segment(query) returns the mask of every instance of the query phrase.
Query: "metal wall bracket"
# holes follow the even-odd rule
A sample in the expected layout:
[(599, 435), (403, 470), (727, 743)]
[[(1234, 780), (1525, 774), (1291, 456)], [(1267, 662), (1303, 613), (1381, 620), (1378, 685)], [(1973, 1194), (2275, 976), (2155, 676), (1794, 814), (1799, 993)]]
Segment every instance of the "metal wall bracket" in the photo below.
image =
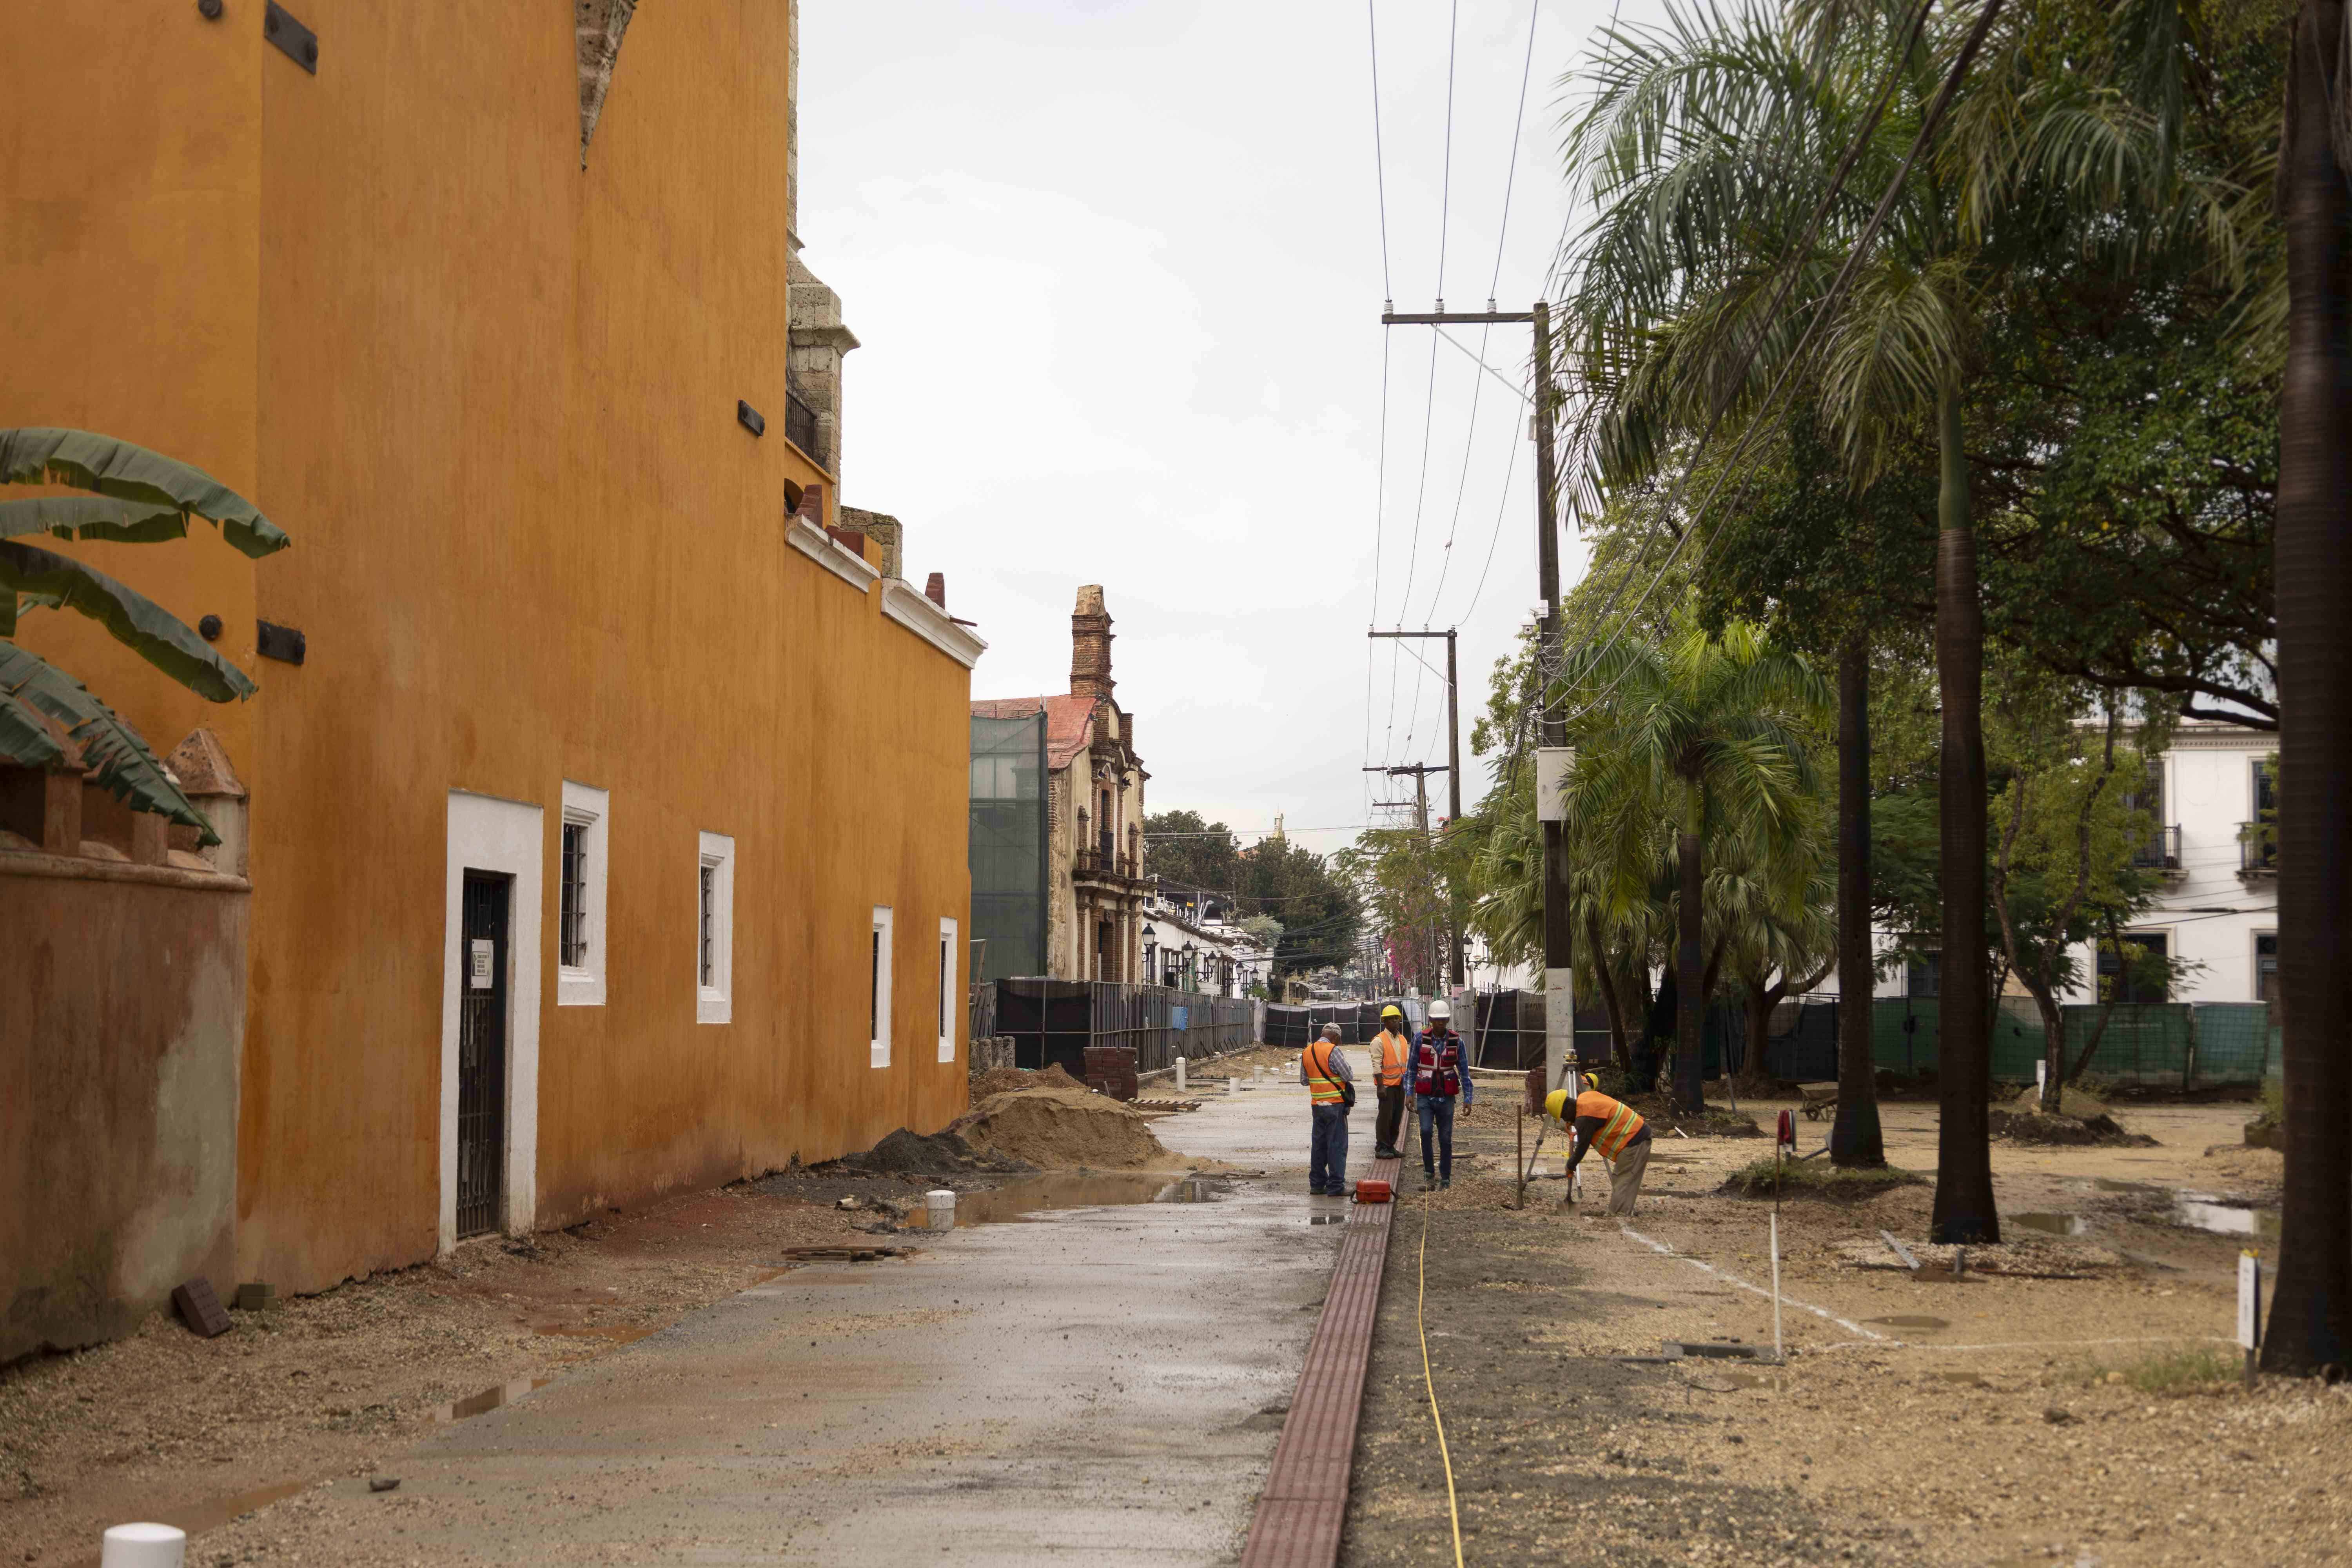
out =
[(299, 666), (305, 662), (307, 646), (305, 635), (299, 630), (262, 620), (257, 622), (257, 652), (262, 657)]
[(737, 409), (737, 421), (755, 437), (763, 437), (766, 425), (765, 417), (746, 401), (739, 399)]
[(264, 21), (265, 38), (310, 73), (316, 75), (319, 47), (316, 35), (273, 0), (267, 5)]

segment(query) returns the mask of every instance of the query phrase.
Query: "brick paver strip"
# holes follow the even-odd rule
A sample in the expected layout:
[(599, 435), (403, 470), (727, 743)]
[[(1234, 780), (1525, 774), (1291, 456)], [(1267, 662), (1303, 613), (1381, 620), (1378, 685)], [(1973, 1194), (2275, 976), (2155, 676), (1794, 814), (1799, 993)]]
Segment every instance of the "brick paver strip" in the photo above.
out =
[[(1328, 1568), (1337, 1561), (1348, 1496), (1355, 1439), (1394, 1204), (1350, 1205), (1329, 1288), (1274, 1457), (1241, 1561), (1244, 1568)], [(1397, 1186), (1400, 1161), (1375, 1161), (1370, 1173)]]

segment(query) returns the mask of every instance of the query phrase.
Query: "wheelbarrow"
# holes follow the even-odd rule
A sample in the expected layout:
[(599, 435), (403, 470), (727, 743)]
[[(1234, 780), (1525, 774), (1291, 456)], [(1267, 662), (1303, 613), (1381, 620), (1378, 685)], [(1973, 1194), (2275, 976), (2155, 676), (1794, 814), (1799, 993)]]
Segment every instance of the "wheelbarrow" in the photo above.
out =
[(1835, 1083), (1799, 1085), (1802, 1100), (1801, 1110), (1806, 1120), (1816, 1121), (1834, 1113), (1838, 1101), (1838, 1087)]

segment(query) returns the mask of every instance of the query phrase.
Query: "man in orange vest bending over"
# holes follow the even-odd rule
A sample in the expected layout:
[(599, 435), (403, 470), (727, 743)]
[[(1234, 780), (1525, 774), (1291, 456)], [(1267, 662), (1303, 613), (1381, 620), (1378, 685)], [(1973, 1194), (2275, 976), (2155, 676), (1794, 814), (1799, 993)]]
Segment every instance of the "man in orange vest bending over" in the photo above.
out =
[(1378, 1103), (1375, 1158), (1402, 1158), (1398, 1141), (1404, 1115), (1405, 1080), (1412, 1043), (1402, 1009), (1391, 1004), (1382, 1010), (1381, 1027), (1373, 1043)]
[(1628, 1105), (1590, 1088), (1576, 1095), (1571, 1105), (1568, 1090), (1554, 1090), (1546, 1100), (1546, 1110), (1556, 1119), (1572, 1121), (1574, 1142), (1566, 1168), (1572, 1184), (1575, 1169), (1589, 1150), (1596, 1150), (1611, 1164), (1611, 1194), (1605, 1213), (1615, 1216), (1633, 1214), (1651, 1149), (1652, 1136), (1643, 1119)]
[(1312, 1195), (1345, 1196), (1347, 1193), (1345, 1173), (1349, 1137), (1347, 1116), (1354, 1101), (1353, 1072), (1339, 1047), (1340, 1030), (1337, 1025), (1325, 1025), (1322, 1039), (1309, 1044), (1301, 1054), (1299, 1080), (1310, 1089), (1311, 1115), (1309, 1191)]

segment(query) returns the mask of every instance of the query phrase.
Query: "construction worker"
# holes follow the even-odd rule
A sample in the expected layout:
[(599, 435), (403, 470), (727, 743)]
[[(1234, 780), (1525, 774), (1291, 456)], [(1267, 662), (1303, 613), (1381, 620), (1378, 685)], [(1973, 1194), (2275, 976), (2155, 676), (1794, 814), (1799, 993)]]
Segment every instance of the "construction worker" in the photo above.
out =
[(1337, 1024), (1326, 1024), (1321, 1040), (1310, 1043), (1301, 1054), (1300, 1081), (1310, 1089), (1311, 1119), (1309, 1191), (1312, 1195), (1345, 1196), (1345, 1171), (1349, 1137), (1347, 1118), (1354, 1100), (1352, 1068), (1339, 1048), (1340, 1031)]
[(1426, 1187), (1450, 1187), (1454, 1121), (1457, 1100), (1466, 1109), (1474, 1094), (1460, 1037), (1450, 1026), (1450, 1005), (1442, 998), (1431, 1002), (1428, 1026), (1419, 1034), (1412, 1052), (1412, 1094), (1416, 1102)]
[(1402, 1158), (1398, 1139), (1403, 1118), (1408, 1062), (1412, 1042), (1402, 1011), (1392, 1003), (1382, 1009), (1381, 1031), (1372, 1041), (1378, 1104), (1375, 1158)]
[(1572, 1121), (1574, 1141), (1566, 1169), (1572, 1184), (1575, 1169), (1589, 1150), (1596, 1150), (1610, 1165), (1612, 1179), (1606, 1213), (1614, 1216), (1633, 1214), (1651, 1149), (1652, 1135), (1643, 1117), (1629, 1106), (1596, 1089), (1586, 1089), (1571, 1097), (1568, 1089), (1555, 1090), (1545, 1100), (1546, 1112), (1557, 1120)]

